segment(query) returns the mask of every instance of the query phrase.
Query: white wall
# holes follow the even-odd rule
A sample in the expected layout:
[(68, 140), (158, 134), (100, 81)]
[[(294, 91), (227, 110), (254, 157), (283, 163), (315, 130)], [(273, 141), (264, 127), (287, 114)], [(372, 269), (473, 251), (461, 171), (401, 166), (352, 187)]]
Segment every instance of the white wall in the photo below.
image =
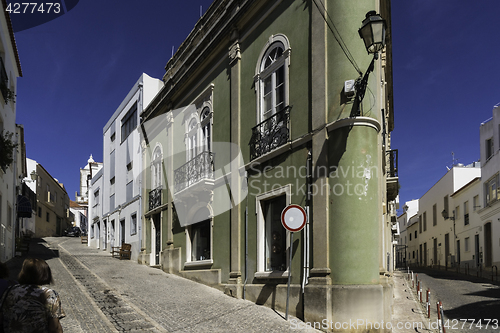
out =
[[(143, 73), (104, 127), (103, 132), (103, 166), (101, 191), (102, 213), (100, 218), (101, 248), (111, 251), (111, 247), (118, 246), (123, 242), (132, 244), (132, 260), (137, 260), (141, 248), (142, 210), (141, 212), (142, 151), (140, 138), (139, 127), (135, 128), (126, 138), (122, 138), (122, 126), (130, 110), (136, 107), (135, 119), (137, 127), (140, 123), (140, 115), (143, 110), (151, 101), (164, 84), (161, 80), (151, 78)], [(130, 224), (135, 216), (135, 226)]]
[[(462, 193), (455, 202), (453, 194), (481, 175), (481, 169), (477, 167), (454, 166), (432, 187), (419, 199), (416, 227), (417, 233), (417, 239), (414, 243), (418, 252), (419, 263), (425, 266), (436, 265), (445, 266), (446, 262), (450, 266), (452, 260), (457, 260), (457, 245), (455, 236), (456, 232), (453, 219), (453, 212), (456, 206), (463, 204), (463, 197), (470, 196)], [(442, 214), (445, 209), (445, 196), (448, 196), (448, 214), (449, 218), (445, 219)], [(449, 249), (447, 254), (445, 250), (445, 244), (446, 235), (448, 235)], [(436, 206), (435, 223), (434, 220), (434, 204)], [(463, 221), (463, 217), (456, 218)], [(452, 258), (448, 255), (455, 256)]]
[[(0, 194), (1, 198), (0, 203), (0, 260), (5, 261), (13, 257), (15, 249), (15, 244), (16, 202), (17, 198), (16, 187), (18, 185), (15, 162), (4, 171), (0, 170)], [(7, 87), (16, 95), (17, 77), (21, 74), (18, 70), (14, 49), (6, 19), (4, 12), (0, 16), (0, 55), (3, 60), (8, 79)], [(16, 131), (16, 103), (12, 102), (5, 103), (4, 99), (0, 93), (0, 134), (2, 131), (14, 133), (12, 140), (17, 143), (18, 137), (15, 135)], [(18, 157), (14, 155), (14, 161)], [(16, 153), (19, 150), (15, 149)]]

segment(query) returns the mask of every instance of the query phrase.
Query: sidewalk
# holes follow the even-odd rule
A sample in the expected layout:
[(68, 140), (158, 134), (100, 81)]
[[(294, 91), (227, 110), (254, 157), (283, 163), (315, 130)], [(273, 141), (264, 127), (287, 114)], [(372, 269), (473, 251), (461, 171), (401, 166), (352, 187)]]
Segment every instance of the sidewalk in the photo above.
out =
[[(67, 316), (61, 322), (65, 333), (82, 332), (118, 332), (122, 331), (143, 332), (319, 332), (312, 329), (300, 330), (284, 320), (284, 314), (248, 301), (232, 298), (213, 288), (146, 266), (127, 260), (121, 261), (111, 256), (108, 252), (91, 248), (81, 243), (79, 238), (57, 237), (51, 237), (43, 239), (33, 239), (28, 256), (42, 258), (48, 262), (53, 272), (55, 283), (52, 287), (61, 295), (63, 308)], [(394, 300), (392, 324), (394, 333), (435, 332), (427, 328), (428, 320), (424, 317), (423, 308), (416, 300), (415, 292), (405, 279), (406, 275), (403, 271), (396, 271), (393, 276), (394, 288)], [(11, 277), (15, 279), (26, 256), (14, 258), (7, 263)], [(289, 320), (299, 320), (293, 317)]]
[(393, 275), (394, 287), (393, 321), (392, 322), (394, 328), (393, 333), (400, 333), (431, 332), (437, 332), (429, 328), (427, 316), (425, 316), (424, 309), (419, 303), (415, 292), (412, 288), (411, 281), (407, 281), (407, 274), (402, 271), (395, 271)]
[[(319, 332), (311, 329), (307, 330), (291, 329), (291, 323), (284, 320), (284, 314), (248, 301), (230, 297), (215, 289), (171, 274), (127, 260), (120, 261), (104, 251), (90, 248), (80, 242), (79, 238), (50, 238), (32, 239), (29, 256), (43, 258), (49, 263), (56, 283), (52, 286), (60, 294), (63, 308), (67, 316), (60, 321), (65, 333), (80, 332), (119, 332), (123, 331), (140, 332)], [(7, 262), (12, 277), (17, 276), (25, 257), (18, 257)]]

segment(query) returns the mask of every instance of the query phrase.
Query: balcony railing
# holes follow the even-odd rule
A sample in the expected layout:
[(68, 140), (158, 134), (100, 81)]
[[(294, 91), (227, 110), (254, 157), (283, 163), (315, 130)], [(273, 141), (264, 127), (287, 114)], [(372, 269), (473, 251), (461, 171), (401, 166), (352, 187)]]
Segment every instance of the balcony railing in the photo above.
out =
[(4, 98), (4, 100), (7, 100), (9, 98), (8, 95), (8, 76), (6, 71), (4, 62), (2, 58), (0, 56), (0, 90)]
[(100, 206), (99, 204), (95, 204), (92, 208), (92, 219), (94, 219), (98, 217), (100, 217)]
[(395, 150), (390, 150), (386, 152), (388, 158), (387, 173), (387, 177), (392, 177), (390, 178), (398, 177), (398, 151), (397, 149)]
[(290, 107), (286, 107), (286, 108), (260, 123), (252, 128), (252, 135), (250, 143), (250, 159), (252, 160), (269, 152), (276, 148), (281, 146), (289, 141), (289, 127)]
[(188, 187), (201, 181), (206, 179), (213, 180), (214, 176), (214, 154), (210, 152), (203, 152), (198, 155), (174, 171), (174, 176), (175, 192), (178, 192)]
[(150, 211), (160, 206), (161, 204), (161, 187), (159, 187), (149, 192), (149, 209)]

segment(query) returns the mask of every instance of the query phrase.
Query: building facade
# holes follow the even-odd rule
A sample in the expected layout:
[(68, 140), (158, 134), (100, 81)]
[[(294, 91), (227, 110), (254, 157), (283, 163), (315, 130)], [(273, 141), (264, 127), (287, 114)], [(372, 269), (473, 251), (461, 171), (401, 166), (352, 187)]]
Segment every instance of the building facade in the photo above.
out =
[(406, 268), (410, 262), (411, 258), (409, 248), (408, 248), (410, 237), (410, 233), (408, 227), (410, 224), (410, 220), (417, 214), (418, 210), (418, 199), (406, 202), (403, 208), (403, 212), (397, 219), (399, 226), (399, 232), (400, 236), (395, 247), (395, 266), (399, 268)]
[(82, 168), (80, 168), (80, 192), (75, 192), (75, 202), (71, 202), (70, 209), (75, 216), (75, 225), (79, 227), (83, 233), (88, 234), (89, 198), (89, 189), (91, 180), (96, 173), (103, 167), (103, 162), (95, 162), (91, 154), (86, 165)]
[[(97, 199), (92, 201), (92, 205), (101, 213), (93, 216), (89, 222), (94, 224), (89, 246), (95, 246), (107, 251), (112, 251), (112, 247), (127, 243), (132, 245), (131, 260), (137, 260), (141, 247), (141, 203), (141, 186), (142, 156), (139, 132), (137, 128), (142, 110), (155, 96), (163, 84), (160, 80), (152, 78), (145, 74), (142, 74), (103, 129), (103, 169), (95, 176), (101, 179), (90, 186), (89, 195)], [(93, 167), (91, 162), (88, 167)]]
[[(470, 223), (465, 224), (466, 229), (462, 228), (464, 219), (462, 212), (463, 206), (469, 195), (467, 191), (475, 181), (481, 177), (481, 168), (474, 163), (466, 167), (458, 165), (449, 170), (440, 180), (419, 199), (418, 224), (418, 264), (422, 266), (433, 266), (454, 267), (456, 263), (460, 264), (461, 256), (461, 244), (469, 229)], [(470, 215), (467, 219), (471, 220)]]
[[(310, 322), (332, 321), (341, 322), (357, 319), (387, 321), (391, 316), (392, 291), (390, 281), (384, 274), (391, 270), (398, 192), (397, 151), (391, 148), (390, 133), (393, 128), (391, 36), (389, 1), (248, 1), (238, 2), (215, 1), (165, 67), (164, 86), (142, 114), (141, 129), (143, 149), (143, 217), (141, 262), (219, 288), (229, 294), (285, 311), (288, 273), (291, 273), (290, 313)], [(374, 95), (359, 105), (344, 83), (361, 75), (344, 53), (347, 48), (363, 69), (371, 61), (357, 32), (365, 13), (376, 9), (387, 21), (387, 45), (375, 65), (367, 85)], [(303, 231), (291, 234), (281, 226), (280, 213), (291, 203), (306, 207), (309, 221)], [(339, 44), (336, 34), (340, 34), (347, 44)], [(343, 23), (332, 30), (333, 22)], [(291, 266), (288, 260), (292, 250)]]
[(495, 274), (500, 264), (500, 210), (498, 189), (500, 168), (500, 158), (498, 153), (500, 144), (500, 112), (498, 104), (493, 109), (491, 118), (480, 125), (480, 160), (467, 166), (457, 165), (450, 170), (428, 191), (418, 201), (418, 210), (414, 217), (408, 217), (405, 211), (399, 218), (401, 224), (406, 220), (407, 235), (408, 239), (407, 252), (408, 264), (418, 266), (452, 268), (463, 271), (469, 269), (474, 269), (482, 271), (484, 275)]
[(40, 164), (33, 160), (27, 158), (28, 169), (26, 173), (30, 176), (25, 178), (25, 182), (31, 185), (29, 186), (35, 190), (37, 202), (36, 203), (35, 225), (34, 236), (38, 238), (45, 237), (62, 236), (64, 230), (72, 225), (73, 217), (70, 211), (70, 202), (69, 197), (63, 185), (56, 179)]
[[(6, 10), (6, 2), (2, 1), (3, 13), (0, 14), (0, 96), (0, 134), (3, 138), (0, 142), (0, 236), (0, 260), (5, 261), (13, 257), (15, 253), (16, 228), (18, 232), (17, 217), (17, 198), (21, 193), (21, 184), (20, 179), (24, 178), (23, 171), (25, 167), (21, 157), (24, 152), (24, 142), (20, 129), (16, 124), (16, 106), (15, 101), (17, 89), (17, 78), (23, 76), (9, 14)], [(18, 144), (15, 149), (9, 143)]]
[(481, 220), (479, 225), (484, 233), (484, 244), (480, 250), (482, 253), (482, 260), (485, 267), (500, 266), (500, 194), (499, 190), (500, 180), (500, 156), (499, 152), (500, 144), (500, 105), (497, 104), (492, 111), (492, 118), (484, 122), (480, 126), (480, 157), (482, 172), (481, 183), (477, 200), (472, 205), (476, 208)]

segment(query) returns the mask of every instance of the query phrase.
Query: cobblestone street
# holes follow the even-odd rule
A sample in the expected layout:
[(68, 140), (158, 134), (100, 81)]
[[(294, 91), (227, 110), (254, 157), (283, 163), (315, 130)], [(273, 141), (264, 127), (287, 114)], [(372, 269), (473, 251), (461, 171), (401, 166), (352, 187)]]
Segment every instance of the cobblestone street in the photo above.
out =
[[(257, 305), (251, 302), (230, 297), (215, 289), (162, 271), (126, 260), (120, 261), (104, 251), (90, 248), (80, 242), (80, 238), (64, 238), (33, 239), (28, 256), (43, 258), (48, 262), (52, 270), (55, 282), (52, 287), (61, 295), (62, 305), (67, 316), (60, 321), (65, 332), (120, 332), (124, 331), (141, 332), (277, 332), (300, 331), (284, 320), (284, 315), (266, 307)], [(25, 256), (15, 258), (8, 262), (11, 277), (16, 278)]]

